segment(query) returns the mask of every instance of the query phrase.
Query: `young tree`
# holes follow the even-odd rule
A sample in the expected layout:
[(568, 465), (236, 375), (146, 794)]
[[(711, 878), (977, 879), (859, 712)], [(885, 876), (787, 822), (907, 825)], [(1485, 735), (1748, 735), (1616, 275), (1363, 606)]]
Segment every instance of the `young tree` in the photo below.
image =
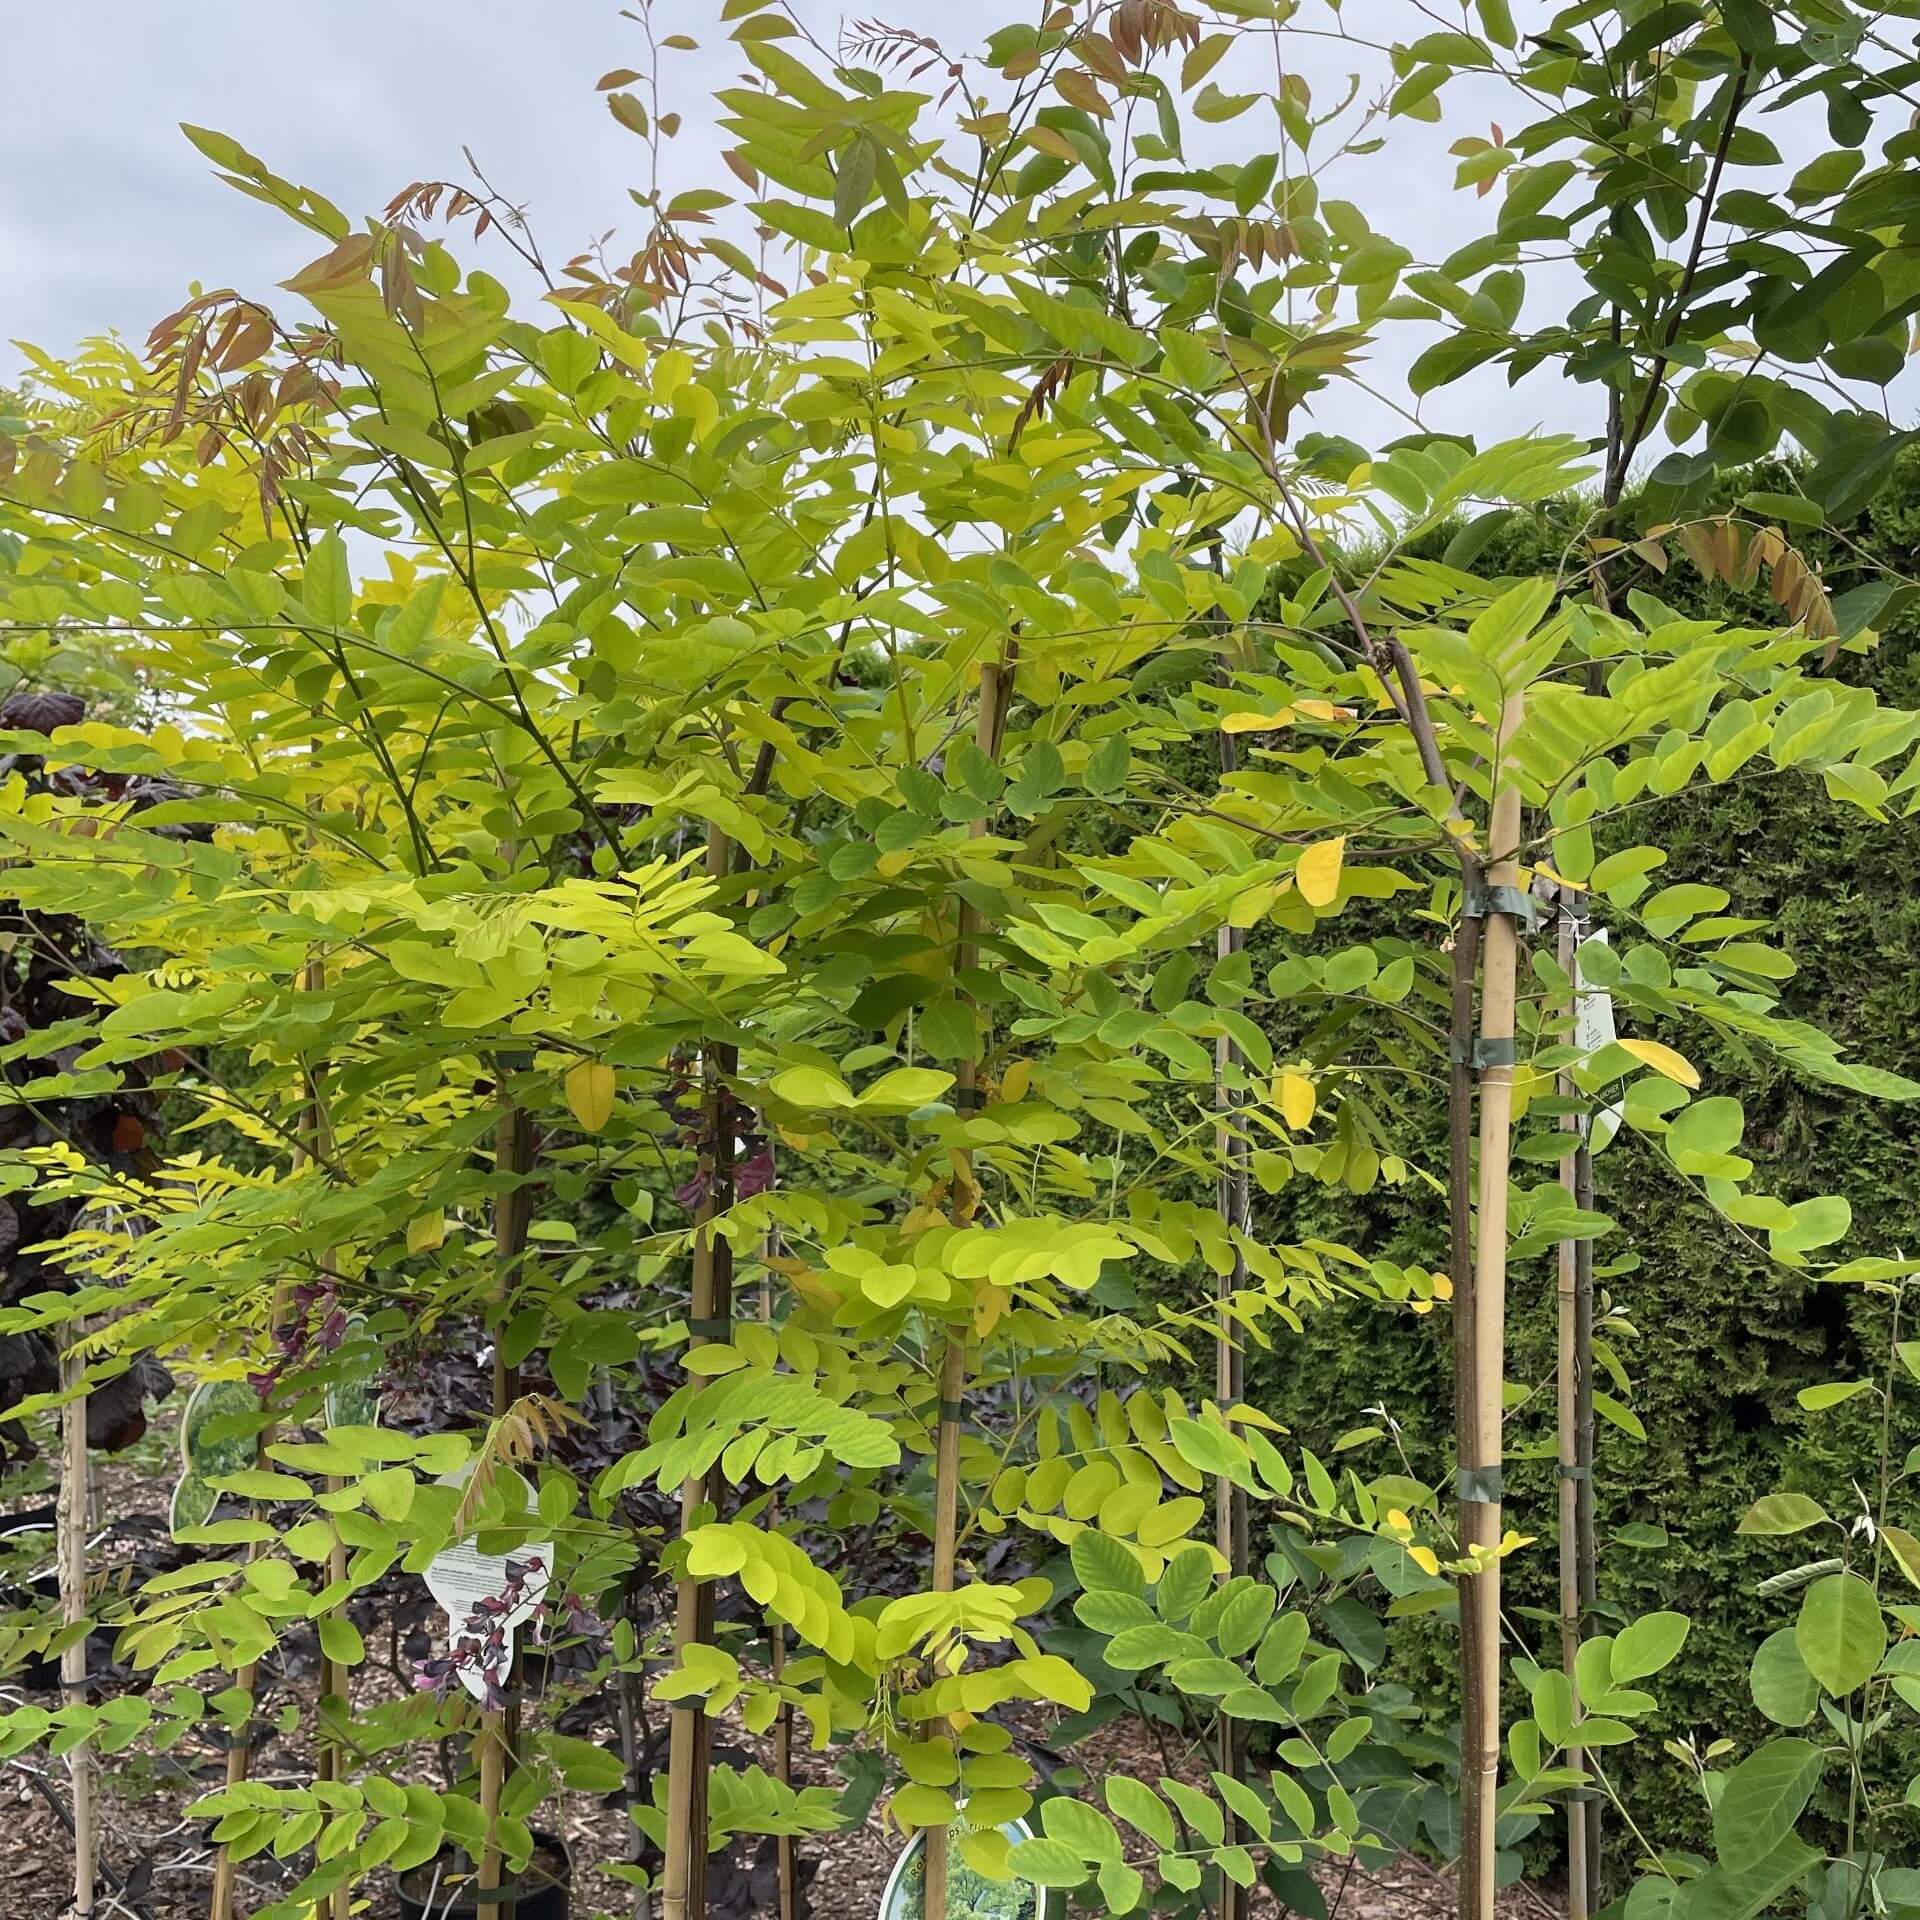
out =
[[(1168, 1903), (1409, 1838), (1431, 1772), (1466, 1796), (1468, 1903), (1490, 1906), (1500, 1846), (1592, 1775), (1562, 1758), (1628, 1736), (1685, 1625), (1660, 1614), (1617, 1637), (1578, 1724), (1544, 1668), (1499, 1784), (1500, 1559), (1525, 1543), (1501, 1513), (1503, 1293), (1507, 1260), (1609, 1224), (1527, 1169), (1560, 1153), (1556, 1075), (1648, 1137), (1734, 1221), (1800, 1263), (1845, 1232), (1844, 1202), (1752, 1195), (1737, 1109), (1649, 1028), (1718, 1030), (1858, 1091), (1910, 1094), (1777, 1008), (1777, 958), (1702, 889), (1653, 889), (1661, 849), (1595, 850), (1652, 793), (1790, 767), (1875, 810), (1920, 722), (1818, 674), (1830, 633), (1685, 621), (1624, 580), (1585, 605), (1595, 566), (1509, 582), (1407, 555), (1436, 526), (1560, 494), (1595, 471), (1575, 439), (1415, 436), (1372, 460), (1296, 427), (1364, 345), (1341, 288), (1383, 313), (1405, 260), (1320, 197), (1297, 88), (1273, 90), (1290, 148), (1203, 167), (1182, 158), (1187, 129), (1246, 111), (1210, 77), (1246, 18), (1130, 1), (1002, 32), (938, 103), (910, 82), (927, 46), (885, 34), (836, 58), (771, 9), (735, 9), (751, 82), (720, 96), (760, 253), (698, 227), (724, 196), (653, 194), (659, 224), (625, 275), (556, 288), (534, 321), (425, 223), (494, 209), (423, 186), (361, 228), (218, 134), (192, 136), (233, 182), (310, 227), (327, 250), (289, 283), (317, 321), (214, 294), (162, 329), (160, 362), (48, 371), (66, 405), (16, 441), (0, 510), (8, 616), (117, 634), (185, 725), (62, 729), (52, 754), (181, 788), (163, 821), (87, 793), (7, 802), (23, 897), (81, 914), (151, 963), (103, 989), (80, 1069), (113, 1076), (160, 1052), (245, 1051), (244, 1084), (172, 1076), (231, 1145), (174, 1155), (142, 1182), (143, 1237), (76, 1247), (102, 1284), (13, 1317), (40, 1327), (113, 1304), (114, 1337), (265, 1374), (260, 1467), (227, 1483), (258, 1510), (187, 1535), (206, 1557), (147, 1588), (119, 1622), (171, 1725), (252, 1712), (243, 1686), (206, 1702), (189, 1684), (460, 1539), (516, 1558), (516, 1585), (608, 1597), (632, 1572), (677, 1587), (675, 1630), (613, 1651), (676, 1710), (672, 1763), (642, 1820), (673, 1920), (702, 1911), (702, 1863), (733, 1832), (802, 1832), (830, 1818), (817, 1791), (705, 1767), (703, 1721), (729, 1708), (891, 1756), (896, 1823), (927, 1831), (926, 1910), (940, 1915), (953, 1863), (1141, 1906), (1147, 1880), (1091, 1800), (1046, 1798), (1036, 1838), (1008, 1847), (1037, 1784), (1001, 1708), (1101, 1712), (1096, 1681), (1208, 1740), (1211, 1781), (1106, 1779), (1105, 1806), (1147, 1839)], [(397, 1758), (300, 1789), (239, 1781), (209, 1803), (232, 1855), (314, 1852), (283, 1913), (458, 1840), (490, 1893), (528, 1859), (538, 1795), (601, 1771), (564, 1736), (510, 1725), (505, 1640), (474, 1631), (481, 1714), (431, 1696), (355, 1718), (368, 1758), (471, 1731), (469, 1775), (432, 1792)], [(1470, 1331), (1457, 1527), (1429, 1469), (1341, 1477), (1229, 1392), (1194, 1404), (1155, 1383), (1219, 1329), (1262, 1342), (1345, 1291), (1425, 1308), (1451, 1294)], [(384, 1335), (482, 1325), (496, 1357), (492, 1419), (470, 1435), (320, 1427), (329, 1342), (353, 1305)], [(1261, 1190), (1403, 1182), (1450, 1194), (1458, 1257), (1441, 1276), (1214, 1198)], [(536, 1354), (567, 1401), (644, 1351), (684, 1369), (638, 1448), (585, 1488), (555, 1448), (569, 1415), (512, 1378)], [(1536, 873), (1634, 916), (1644, 936), (1582, 955), (1635, 1030), (1594, 1054), (1571, 1044), (1568, 970), (1521, 943)], [(1448, 1607), (1456, 1578), (1470, 1614), (1467, 1729), (1458, 1759), (1378, 1673), (1377, 1615)], [(1481, 1089), (1477, 1246), (1469, 1110), (1446, 1168), (1409, 1162), (1394, 1089), (1441, 1075)], [(906, 1594), (809, 1549), (856, 1522), (924, 1543), (925, 1576)], [(1256, 1572), (1196, 1538), (1224, 1482), (1277, 1545)], [(680, 1499), (680, 1537), (657, 1555), (619, 1503), (642, 1485)], [(34, 1176), (88, 1196), (93, 1170), (41, 1152)], [(1371, 511), (1389, 541), (1362, 562), (1345, 532)], [(616, 91), (615, 111), (657, 144), (658, 110)], [(768, 1323), (732, 1314), (744, 1284), (773, 1296)], [(997, 1578), (992, 1543), (1017, 1529), (1028, 1552)], [(1221, 925), (1273, 943), (1266, 977)]]

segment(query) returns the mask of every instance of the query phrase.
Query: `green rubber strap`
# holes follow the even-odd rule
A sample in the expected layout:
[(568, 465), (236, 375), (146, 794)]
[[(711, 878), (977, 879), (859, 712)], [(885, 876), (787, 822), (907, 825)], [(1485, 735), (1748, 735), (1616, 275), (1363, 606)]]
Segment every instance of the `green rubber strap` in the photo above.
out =
[(1487, 1504), (1499, 1504), (1504, 1496), (1504, 1479), (1502, 1467), (1497, 1465), (1474, 1468), (1459, 1468), (1456, 1474), (1456, 1498), (1464, 1502)]
[(1513, 1036), (1501, 1038), (1484, 1038), (1475, 1041), (1472, 1054), (1472, 1065), (1478, 1070), (1499, 1067), (1512, 1067), (1518, 1063), (1517, 1041)]
[(1480, 884), (1467, 889), (1462, 906), (1463, 917), (1484, 919), (1495, 914), (1512, 919), (1522, 928), (1532, 930), (1538, 922), (1538, 904), (1529, 893), (1515, 886)]
[(961, 1424), (965, 1418), (964, 1403), (957, 1401), (942, 1400), (938, 1404), (938, 1419), (941, 1424)]
[(702, 1319), (690, 1317), (686, 1323), (690, 1334), (703, 1339), (725, 1342), (730, 1340), (734, 1324), (731, 1318), (710, 1318)]

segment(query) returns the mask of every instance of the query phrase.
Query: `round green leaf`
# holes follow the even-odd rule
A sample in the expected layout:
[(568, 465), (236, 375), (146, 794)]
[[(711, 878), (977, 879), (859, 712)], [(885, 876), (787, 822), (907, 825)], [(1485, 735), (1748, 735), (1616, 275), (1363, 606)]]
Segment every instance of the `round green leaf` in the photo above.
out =
[(1877, 1668), (1885, 1652), (1888, 1636), (1877, 1598), (1867, 1582), (1851, 1574), (1832, 1574), (1814, 1583), (1805, 1594), (1794, 1632), (1796, 1649), (1810, 1672), (1826, 1692), (1840, 1698), (1860, 1687)]
[(1611, 1672), (1615, 1684), (1622, 1684), (1661, 1671), (1678, 1654), (1688, 1635), (1690, 1623), (1686, 1616), (1673, 1612), (1655, 1612), (1636, 1619), (1616, 1636), (1612, 1651)]
[(1753, 1670), (1747, 1674), (1747, 1685), (1753, 1694), (1753, 1703), (1776, 1726), (1805, 1726), (1820, 1703), (1820, 1686), (1799, 1654), (1791, 1626), (1785, 1626), (1765, 1637), (1753, 1659)]

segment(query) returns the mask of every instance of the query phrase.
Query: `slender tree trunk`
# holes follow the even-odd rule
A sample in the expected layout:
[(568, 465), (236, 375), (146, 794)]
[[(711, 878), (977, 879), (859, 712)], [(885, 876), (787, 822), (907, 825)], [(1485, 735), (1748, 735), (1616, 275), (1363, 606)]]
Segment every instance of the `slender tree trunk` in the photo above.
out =
[[(253, 1761), (253, 1688), (259, 1684), (259, 1662), (250, 1661), (234, 1672), (234, 1688), (248, 1697), (248, 1718), (227, 1748), (227, 1790), (243, 1786)], [(234, 1859), (224, 1842), (213, 1856), (213, 1883), (206, 1912), (210, 1920), (231, 1920), (234, 1907)], [(310, 1072), (307, 1076), (307, 1118), (304, 1138), (294, 1146), (293, 1173), (299, 1174), (321, 1153), (321, 1103)], [(324, 980), (323, 963), (309, 957), (300, 967), (300, 993), (318, 993)], [(279, 1428), (270, 1420), (253, 1443), (253, 1465), (259, 1468)], [(276, 1337), (286, 1318), (286, 1287), (276, 1289), (269, 1323)], [(324, 1742), (319, 1767), (321, 1778), (329, 1778)], [(332, 1576), (332, 1555), (328, 1555), (328, 1576)], [(247, 1548), (245, 1556), (252, 1560), (254, 1548)], [(323, 1691), (326, 1665), (323, 1660)]]
[[(1580, 1470), (1578, 1420), (1579, 1379), (1587, 1358), (1578, 1341), (1578, 1239), (1561, 1240), (1557, 1259), (1557, 1420), (1560, 1625), (1563, 1667), (1570, 1685), (1575, 1719), (1580, 1711), (1576, 1664), (1582, 1633), (1582, 1607), (1580, 1599), (1578, 1521)], [(1567, 1806), (1569, 1920), (1588, 1920), (1585, 1803), (1571, 1798)], [(1559, 895), (1557, 955), (1562, 972), (1572, 979), (1579, 936), (1579, 913), (1576, 896), (1563, 887)], [(1576, 1165), (1580, 1135), (1579, 1117), (1570, 1113), (1561, 1121), (1570, 1146), (1561, 1163), (1561, 1177), (1569, 1201), (1577, 1205)], [(1570, 1073), (1560, 1074), (1558, 1092), (1567, 1099), (1577, 1092)], [(1566, 1764), (1577, 1769), (1583, 1764), (1579, 1749), (1570, 1749)]]
[[(726, 1340), (732, 1309), (732, 1248), (712, 1224), (731, 1204), (735, 1131), (727, 1083), (734, 1066), (733, 1049), (717, 1043), (704, 1051), (700, 1167), (705, 1183), (697, 1214), (693, 1256), (690, 1347)], [(675, 1702), (671, 1711), (666, 1849), (661, 1892), (662, 1920), (705, 1920), (708, 1846), (707, 1780), (711, 1741), (710, 1721), (697, 1702)], [(677, 1587), (674, 1643), (677, 1660), (688, 1646), (712, 1641), (713, 1595), (710, 1583), (683, 1576)], [(681, 1532), (690, 1531), (717, 1482), (712, 1473), (689, 1477), (681, 1489)], [(707, 873), (722, 882), (731, 870), (731, 841), (716, 829), (708, 829)], [(691, 1377), (694, 1391), (700, 1391), (699, 1376)]]
[[(305, 1127), (306, 1147), (296, 1147), (292, 1161), (297, 1171), (314, 1162), (326, 1163), (331, 1158), (332, 1142), (330, 1119), (320, 1070), (309, 1072), (309, 1100)], [(319, 1687), (321, 1702), (336, 1701), (341, 1716), (350, 1714), (351, 1671), (322, 1650)], [(323, 1732), (319, 1742), (317, 1771), (319, 1779), (334, 1783), (345, 1779), (350, 1762), (344, 1741)], [(349, 1556), (345, 1540), (336, 1538), (328, 1554), (328, 1584), (339, 1586), (346, 1582)], [(327, 1897), (326, 1920), (349, 1920), (352, 1904), (352, 1891), (343, 1885)], [(325, 986), (325, 965), (319, 958), (312, 958), (302, 972), (302, 990), (318, 994)], [(328, 1476), (326, 1484), (331, 1492), (346, 1484), (336, 1476)]]
[[(87, 1396), (79, 1391), (85, 1370), (77, 1347), (84, 1327), (73, 1328), (60, 1360), (61, 1390), (71, 1395), (62, 1409), (62, 1467), (57, 1508), (59, 1585), (63, 1624), (70, 1630), (87, 1621), (87, 1538), (89, 1522), (87, 1424)], [(73, 1881), (72, 1913), (77, 1920), (90, 1920), (94, 1914), (97, 1865), (93, 1755), (83, 1742), (70, 1750), (68, 1762), (72, 1795)], [(61, 1654), (61, 1682), (66, 1704), (83, 1705), (88, 1681), (88, 1638), (83, 1631)]]
[[(932, 1591), (951, 1592), (955, 1586), (958, 1522), (960, 1429), (966, 1373), (964, 1327), (949, 1335), (940, 1366), (936, 1434)], [(1011, 682), (1011, 664), (982, 666), (975, 729), (975, 743), (990, 760), (997, 761)], [(923, 1920), (947, 1920), (950, 1835), (947, 1827), (926, 1828)], [(952, 1156), (951, 1211), (957, 1224), (972, 1219), (978, 1198), (968, 1153), (957, 1149)], [(978, 965), (981, 924), (978, 910), (963, 899), (960, 904), (955, 973), (961, 977)], [(978, 1041), (956, 1068), (956, 1110), (970, 1115), (978, 1105)], [(983, 837), (988, 825), (984, 820), (971, 823), (970, 837)]]
[[(1478, 1049), (1480, 1136), (1475, 1281), (1471, 1310), (1474, 1355), (1471, 1454), (1461, 1465), (1469, 1543), (1496, 1553), (1502, 1536), (1502, 1386), (1504, 1370), (1507, 1209), (1515, 1046), (1517, 915), (1501, 890), (1517, 890), (1521, 795), (1504, 764), (1504, 748), (1523, 718), (1523, 698), (1514, 694), (1503, 711), (1489, 828), (1488, 893), (1484, 908), (1481, 1011)], [(1463, 1814), (1461, 1907), (1463, 1920), (1491, 1920), (1494, 1899), (1500, 1722), (1500, 1565), (1495, 1557), (1473, 1579), (1475, 1656), (1463, 1718)]]

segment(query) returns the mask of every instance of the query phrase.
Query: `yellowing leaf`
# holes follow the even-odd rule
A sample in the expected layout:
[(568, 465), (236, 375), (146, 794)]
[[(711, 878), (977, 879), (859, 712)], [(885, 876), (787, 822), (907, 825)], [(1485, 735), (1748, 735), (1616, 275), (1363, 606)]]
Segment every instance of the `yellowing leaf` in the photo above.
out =
[(409, 1254), (418, 1254), (437, 1249), (443, 1244), (445, 1236), (445, 1222), (443, 1210), (437, 1208), (417, 1216), (409, 1222), (406, 1232), (406, 1243)]
[[(940, 1098), (955, 1082), (951, 1073), (935, 1069), (913, 1068), (896, 1068), (879, 1077), (858, 1096), (858, 1104), (863, 1108), (887, 1107), (902, 1110), (909, 1110)], [(790, 1076), (783, 1075), (775, 1082), (776, 1088)]]
[(1314, 1084), (1306, 1075), (1295, 1072), (1284, 1072), (1278, 1077), (1276, 1093), (1282, 1116), (1289, 1128), (1299, 1131), (1310, 1125), (1316, 1108), (1317, 1100)]
[(615, 1099), (616, 1077), (612, 1068), (600, 1062), (582, 1061), (568, 1071), (565, 1081), (565, 1093), (568, 1106), (581, 1127), (588, 1133), (597, 1133), (605, 1127), (612, 1114)]
[(1698, 1072), (1682, 1055), (1661, 1043), (1640, 1039), (1623, 1039), (1618, 1044), (1627, 1052), (1662, 1075), (1689, 1089), (1697, 1089), (1701, 1083)]
[(711, 1378), (739, 1370), (749, 1364), (747, 1358), (729, 1343), (710, 1342), (700, 1346), (691, 1348), (684, 1354), (682, 1364), (688, 1373)]
[(1032, 1071), (1031, 1062), (1023, 1059), (1011, 1062), (1002, 1077), (999, 1092), (999, 1099), (1006, 1104), (1016, 1104), (1024, 1098), (1030, 1086)]
[(852, 1108), (856, 1103), (856, 1096), (837, 1075), (822, 1069), (810, 1067), (795, 1067), (774, 1075), (769, 1084), (770, 1091), (780, 1100), (795, 1106), (813, 1108)]
[(1345, 836), (1339, 836), (1309, 847), (1302, 853), (1295, 871), (1296, 884), (1303, 898), (1314, 907), (1330, 905), (1337, 898), (1344, 858)]
[(1221, 723), (1221, 732), (1235, 734), (1273, 730), (1288, 725), (1295, 717), (1295, 709), (1290, 705), (1269, 713), (1254, 711), (1238, 712), (1225, 716)]

